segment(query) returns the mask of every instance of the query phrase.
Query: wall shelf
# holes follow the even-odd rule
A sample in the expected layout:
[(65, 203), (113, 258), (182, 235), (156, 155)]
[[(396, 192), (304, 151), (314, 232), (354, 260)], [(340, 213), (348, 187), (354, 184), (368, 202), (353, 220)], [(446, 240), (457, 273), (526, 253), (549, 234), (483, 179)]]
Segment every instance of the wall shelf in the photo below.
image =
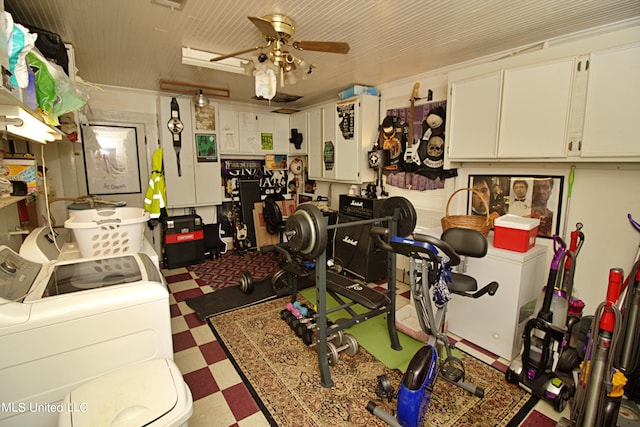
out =
[(0, 114), (9, 117), (18, 117), (22, 118), (26, 125), (35, 127), (32, 133), (26, 129), (26, 134), (21, 128), (20, 132), (16, 132), (11, 126), (7, 126), (7, 132), (12, 135), (18, 138), (41, 143), (45, 143), (67, 139), (65, 134), (55, 127), (47, 124), (41, 119), (41, 117), (33, 112), (27, 107), (8, 90), (4, 87), (0, 87)]
[(0, 199), (0, 209), (9, 206), (18, 202), (26, 199), (31, 196), (8, 196), (10, 197)]

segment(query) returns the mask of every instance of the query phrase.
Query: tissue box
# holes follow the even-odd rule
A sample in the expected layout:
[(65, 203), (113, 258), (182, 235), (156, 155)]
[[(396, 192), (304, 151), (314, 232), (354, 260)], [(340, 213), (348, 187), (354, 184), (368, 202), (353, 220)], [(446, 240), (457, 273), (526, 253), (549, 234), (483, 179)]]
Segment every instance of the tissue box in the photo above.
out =
[(534, 247), (539, 226), (541, 220), (534, 218), (529, 218), (508, 214), (495, 219), (494, 222), (494, 247), (519, 252), (525, 252)]
[(355, 85), (350, 87), (339, 93), (339, 99), (344, 100), (357, 95), (366, 94), (376, 96), (378, 95), (378, 90), (374, 87), (365, 86), (359, 85)]

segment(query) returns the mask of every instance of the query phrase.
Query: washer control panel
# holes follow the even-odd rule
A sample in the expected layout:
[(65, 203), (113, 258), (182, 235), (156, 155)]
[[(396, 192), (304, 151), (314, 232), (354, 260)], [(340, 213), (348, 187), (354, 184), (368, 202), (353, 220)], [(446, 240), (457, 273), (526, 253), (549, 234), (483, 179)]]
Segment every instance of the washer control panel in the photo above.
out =
[(5, 246), (0, 246), (0, 299), (4, 299), (10, 301), (20, 301), (26, 296), (34, 282), (43, 265), (26, 260), (11, 249)]

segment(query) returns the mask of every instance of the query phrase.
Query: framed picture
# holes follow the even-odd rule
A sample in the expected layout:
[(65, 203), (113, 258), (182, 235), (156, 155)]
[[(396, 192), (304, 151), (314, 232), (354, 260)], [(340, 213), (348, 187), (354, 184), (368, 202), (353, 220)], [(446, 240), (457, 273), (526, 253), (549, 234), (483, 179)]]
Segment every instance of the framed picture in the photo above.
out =
[(217, 149), (216, 134), (198, 134), (198, 132), (195, 136), (197, 151), (197, 162), (217, 162)]
[(140, 173), (136, 127), (97, 125), (87, 125), (82, 127), (84, 160), (88, 193), (98, 195), (111, 194), (141, 193)]
[(540, 219), (538, 237), (551, 237), (560, 232), (560, 221), (564, 178), (560, 176), (508, 175), (469, 175), (469, 187), (479, 192), (483, 200), (473, 192), (469, 193), (467, 208), (468, 215), (486, 215), (485, 202), (489, 209), (490, 216), (497, 217), (508, 213), (515, 215)]

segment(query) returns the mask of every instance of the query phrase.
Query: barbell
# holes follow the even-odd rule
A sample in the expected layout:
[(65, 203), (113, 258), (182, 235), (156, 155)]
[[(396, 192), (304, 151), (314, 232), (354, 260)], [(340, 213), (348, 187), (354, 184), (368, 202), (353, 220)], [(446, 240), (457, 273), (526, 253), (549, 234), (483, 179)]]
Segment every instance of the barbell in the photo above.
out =
[(308, 259), (312, 259), (318, 256), (327, 248), (328, 230), (356, 225), (364, 223), (388, 222), (392, 220), (396, 211), (398, 212), (397, 223), (397, 235), (404, 237), (411, 235), (415, 228), (417, 220), (416, 212), (411, 202), (403, 197), (395, 196), (384, 200), (380, 211), (381, 217), (368, 220), (339, 224), (328, 225), (319, 208), (311, 203), (300, 204), (288, 218), (285, 225), (285, 233), (289, 247), (293, 251), (301, 254)]

